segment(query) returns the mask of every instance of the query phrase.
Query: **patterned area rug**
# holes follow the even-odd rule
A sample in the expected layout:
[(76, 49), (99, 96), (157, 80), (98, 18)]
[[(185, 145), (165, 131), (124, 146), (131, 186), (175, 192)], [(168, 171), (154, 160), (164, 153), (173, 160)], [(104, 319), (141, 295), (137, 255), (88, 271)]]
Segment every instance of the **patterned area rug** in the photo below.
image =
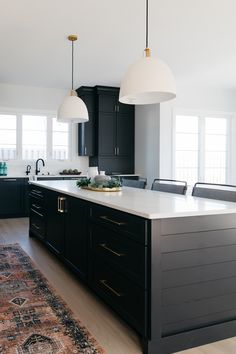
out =
[(0, 245), (0, 354), (68, 354), (72, 353), (91, 354), (100, 354), (104, 352), (97, 344), (86, 329), (77, 321), (73, 318), (71, 312), (67, 307), (60, 297), (56, 295), (54, 291), (40, 272), (35, 267), (28, 256), (19, 245)]

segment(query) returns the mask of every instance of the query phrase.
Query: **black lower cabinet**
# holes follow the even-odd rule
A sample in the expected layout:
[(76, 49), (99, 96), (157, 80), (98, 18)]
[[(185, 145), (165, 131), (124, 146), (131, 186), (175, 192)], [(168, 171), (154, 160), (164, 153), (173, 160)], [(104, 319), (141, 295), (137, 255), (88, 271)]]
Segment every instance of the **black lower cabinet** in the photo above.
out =
[(87, 274), (87, 246), (88, 241), (87, 232), (87, 203), (80, 200), (81, 199), (69, 197), (67, 198), (65, 219), (65, 224), (64, 228), (65, 232), (64, 243), (64, 257), (67, 262), (82, 278), (86, 278)]
[(66, 199), (62, 196), (52, 191), (47, 191), (45, 198), (46, 198), (46, 212), (47, 224), (46, 237), (46, 241), (50, 248), (55, 252), (60, 255), (62, 255), (64, 250), (64, 211), (65, 203)]
[(148, 305), (146, 268), (147, 256), (146, 234), (148, 228), (144, 219), (85, 201), (78, 198), (72, 197), (50, 190), (30, 185), (30, 236), (35, 236), (39, 239), (66, 264), (100, 297), (144, 338), (148, 336), (149, 331), (148, 320)]
[(146, 334), (145, 318), (146, 308), (145, 304), (146, 294), (145, 290), (140, 287), (133, 282), (109, 263), (100, 258), (95, 256), (93, 260), (93, 271), (91, 275), (91, 283), (93, 288), (96, 292), (99, 295), (135, 329), (142, 335)]
[(0, 194), (1, 198), (0, 203), (0, 218), (14, 217), (27, 216), (27, 200), (25, 197), (27, 190), (28, 179), (24, 178), (13, 178), (8, 177), (4, 178), (0, 178)]
[(57, 255), (75, 271), (80, 277), (85, 279), (87, 276), (87, 250), (88, 246), (87, 227), (87, 219), (88, 209), (87, 204), (79, 199), (63, 195), (53, 191), (39, 188), (40, 187), (31, 186), (29, 195), (30, 211), (30, 236), (35, 236), (43, 241), (48, 247), (52, 251)]

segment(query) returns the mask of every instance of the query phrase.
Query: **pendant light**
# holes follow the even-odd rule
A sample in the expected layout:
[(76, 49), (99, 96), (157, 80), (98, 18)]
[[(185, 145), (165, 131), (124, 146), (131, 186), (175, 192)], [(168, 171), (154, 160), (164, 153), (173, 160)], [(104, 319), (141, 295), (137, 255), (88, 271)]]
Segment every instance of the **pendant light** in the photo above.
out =
[(144, 50), (144, 56), (129, 67), (122, 81), (120, 90), (119, 101), (126, 104), (142, 105), (158, 103), (174, 99), (176, 96), (175, 80), (168, 66), (164, 62), (157, 58), (151, 57), (151, 52), (149, 46), (149, 0), (146, 0), (146, 47)]
[(71, 35), (67, 37), (70, 42), (71, 40), (72, 46), (72, 87), (69, 95), (65, 98), (63, 102), (59, 108), (57, 116), (57, 121), (61, 122), (74, 123), (84, 123), (88, 121), (89, 119), (87, 108), (85, 104), (82, 99), (78, 97), (76, 92), (74, 89), (74, 43), (77, 39), (77, 35)]

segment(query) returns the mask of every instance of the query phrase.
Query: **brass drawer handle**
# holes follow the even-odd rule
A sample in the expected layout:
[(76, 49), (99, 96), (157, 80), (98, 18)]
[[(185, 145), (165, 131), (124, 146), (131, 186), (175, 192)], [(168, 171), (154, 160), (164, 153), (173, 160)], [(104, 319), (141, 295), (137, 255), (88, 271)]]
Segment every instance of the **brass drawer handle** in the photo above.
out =
[(106, 243), (101, 243), (103, 244), (99, 244), (100, 247), (119, 257), (125, 256), (125, 254), (119, 253), (113, 250), (106, 245)]
[(38, 190), (32, 189), (31, 193), (39, 195), (42, 195), (42, 192)]
[(32, 226), (36, 228), (38, 230), (41, 228), (34, 223), (32, 223)]
[(41, 207), (35, 204), (32, 204), (32, 208), (33, 207), (36, 209), (41, 209)]
[(118, 226), (123, 226), (127, 223), (123, 222), (119, 222), (112, 219), (107, 216), (100, 216), (100, 219), (111, 222), (112, 223)]
[(108, 285), (106, 280), (99, 280), (99, 281), (102, 285), (108, 289), (114, 294), (118, 297), (120, 297), (123, 295), (121, 294), (114, 289), (110, 286)]

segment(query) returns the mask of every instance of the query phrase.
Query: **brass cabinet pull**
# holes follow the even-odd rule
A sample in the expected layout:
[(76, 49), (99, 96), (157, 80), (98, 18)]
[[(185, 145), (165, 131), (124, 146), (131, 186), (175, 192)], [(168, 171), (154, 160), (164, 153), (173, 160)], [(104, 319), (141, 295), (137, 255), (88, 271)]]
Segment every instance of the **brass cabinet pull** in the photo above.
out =
[(34, 193), (40, 195), (42, 194), (42, 192), (38, 190), (32, 189), (31, 193)]
[(57, 204), (57, 209), (58, 207), (57, 211), (60, 212), (61, 212), (60, 205), (60, 197), (58, 197)]
[(7, 178), (2, 180), (5, 182), (15, 182), (18, 180), (14, 178)]
[(107, 216), (100, 216), (101, 219), (104, 220), (108, 221), (118, 226), (122, 226), (126, 224), (125, 222), (119, 222), (112, 219)]
[(61, 205), (62, 213), (65, 213), (67, 211), (66, 208), (66, 198), (64, 197), (59, 198), (61, 199)]
[(122, 295), (122, 294), (118, 292), (110, 286), (108, 285), (106, 280), (99, 280), (99, 281), (102, 285), (108, 289), (114, 294), (118, 297), (121, 297)]
[(41, 207), (35, 204), (32, 204), (32, 208), (33, 207), (37, 209), (41, 209)]
[(38, 230), (41, 228), (34, 223), (32, 223), (32, 226), (36, 228)]
[(100, 247), (119, 257), (125, 256), (125, 254), (119, 253), (113, 250), (109, 247), (105, 244), (107, 243), (102, 243), (98, 245), (100, 246)]
[(62, 213), (66, 212), (65, 208), (65, 204), (64, 207), (63, 209), (62, 202), (65, 202), (66, 198), (64, 197), (58, 197), (58, 212)]

